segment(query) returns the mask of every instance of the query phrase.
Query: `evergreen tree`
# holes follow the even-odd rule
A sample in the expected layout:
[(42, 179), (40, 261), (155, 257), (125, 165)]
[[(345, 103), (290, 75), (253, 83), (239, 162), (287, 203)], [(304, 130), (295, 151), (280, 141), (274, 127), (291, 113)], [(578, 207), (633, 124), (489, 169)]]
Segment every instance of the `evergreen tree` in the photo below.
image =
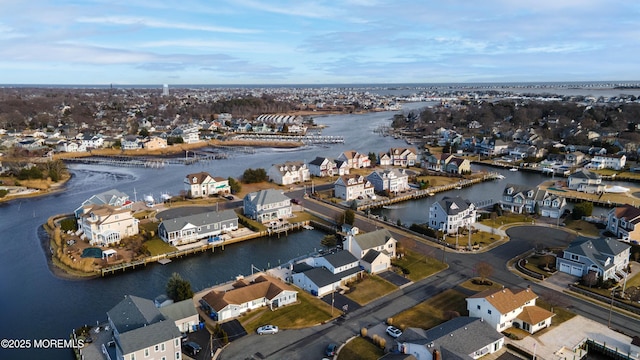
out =
[(189, 281), (185, 280), (177, 273), (173, 273), (169, 279), (166, 286), (166, 290), (167, 296), (175, 302), (177, 302), (188, 299), (192, 298), (194, 294), (191, 288), (191, 285)]

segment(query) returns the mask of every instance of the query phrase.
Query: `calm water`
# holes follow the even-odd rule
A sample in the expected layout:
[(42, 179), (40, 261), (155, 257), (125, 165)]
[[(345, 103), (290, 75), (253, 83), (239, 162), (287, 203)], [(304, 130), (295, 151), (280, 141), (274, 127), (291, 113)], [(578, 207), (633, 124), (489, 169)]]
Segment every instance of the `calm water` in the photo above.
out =
[[(41, 226), (49, 216), (61, 213), (71, 213), (84, 200), (96, 193), (115, 188), (139, 199), (145, 195), (176, 194), (181, 190), (183, 177), (190, 172), (207, 171), (218, 177), (239, 176), (247, 167), (266, 168), (273, 163), (289, 160), (311, 160), (319, 155), (335, 157), (343, 150), (354, 149), (363, 152), (387, 150), (391, 147), (403, 146), (404, 142), (388, 137), (383, 138), (371, 132), (378, 126), (389, 122), (394, 112), (359, 115), (341, 115), (316, 118), (316, 123), (328, 125), (324, 135), (343, 135), (346, 143), (329, 147), (310, 147), (298, 150), (263, 149), (254, 154), (236, 154), (227, 159), (189, 166), (168, 166), (163, 169), (121, 168), (81, 165), (70, 167), (73, 175), (64, 192), (40, 198), (17, 200), (0, 205), (0, 339), (65, 339), (74, 327), (106, 320), (106, 312), (127, 294), (135, 295), (152, 299), (163, 292), (167, 280), (174, 271), (190, 281), (195, 291), (234, 279), (238, 275), (251, 273), (252, 265), (258, 268), (266, 268), (312, 252), (320, 247), (320, 240), (324, 234), (316, 231), (306, 231), (279, 238), (258, 240), (226, 247), (224, 252), (208, 253), (178, 260), (166, 265), (153, 264), (141, 269), (110, 277), (91, 280), (73, 281), (56, 278), (50, 271), (41, 242), (42, 234)], [(0, 350), (0, 359), (71, 359), (71, 350)], [(404, 109), (419, 108), (426, 104), (408, 104)]]

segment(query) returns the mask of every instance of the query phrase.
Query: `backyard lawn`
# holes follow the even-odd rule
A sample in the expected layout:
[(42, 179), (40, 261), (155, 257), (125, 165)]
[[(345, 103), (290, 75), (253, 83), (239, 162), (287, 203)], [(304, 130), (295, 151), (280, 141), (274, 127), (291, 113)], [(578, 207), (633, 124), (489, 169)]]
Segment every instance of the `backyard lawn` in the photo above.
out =
[(338, 355), (337, 360), (349, 360), (353, 359), (364, 360), (375, 360), (379, 358), (384, 355), (383, 350), (376, 346), (368, 340), (361, 337), (356, 337), (347, 343), (340, 351)]
[(463, 316), (467, 314), (465, 296), (463, 293), (452, 289), (448, 289), (426, 301), (421, 303), (394, 316), (392, 321), (393, 325), (401, 328), (414, 327), (428, 329), (440, 324), (447, 320), (447, 312), (456, 312)]
[(154, 256), (172, 252), (177, 250), (177, 248), (171, 245), (156, 237), (152, 239), (144, 242), (143, 245), (147, 250), (149, 252), (150, 256)]
[(364, 278), (348, 285), (351, 290), (346, 295), (347, 297), (361, 305), (364, 305), (395, 290), (396, 286), (376, 275), (367, 275)]
[(403, 270), (408, 279), (415, 282), (425, 278), (447, 268), (446, 264), (441, 262), (434, 257), (425, 255), (409, 249), (404, 248), (402, 251), (404, 255), (401, 259), (392, 261), (392, 265), (396, 266)]

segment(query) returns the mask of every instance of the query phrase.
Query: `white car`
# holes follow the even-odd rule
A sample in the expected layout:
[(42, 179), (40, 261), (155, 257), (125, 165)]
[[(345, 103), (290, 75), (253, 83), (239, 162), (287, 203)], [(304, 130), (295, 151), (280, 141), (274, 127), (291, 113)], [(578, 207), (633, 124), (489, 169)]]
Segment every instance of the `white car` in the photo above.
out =
[(388, 326), (386, 330), (386, 333), (390, 336), (394, 338), (398, 338), (401, 334), (402, 336), (402, 331), (399, 329), (393, 326)]
[(274, 334), (278, 333), (278, 327), (274, 325), (265, 325), (260, 327), (256, 330), (257, 334), (261, 335), (266, 334)]

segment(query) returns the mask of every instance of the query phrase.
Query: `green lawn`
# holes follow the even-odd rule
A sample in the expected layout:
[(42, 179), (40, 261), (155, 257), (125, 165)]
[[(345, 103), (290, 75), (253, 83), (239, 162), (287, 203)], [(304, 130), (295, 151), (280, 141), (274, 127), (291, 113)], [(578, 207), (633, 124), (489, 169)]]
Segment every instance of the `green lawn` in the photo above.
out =
[(366, 274), (364, 278), (348, 285), (351, 290), (345, 295), (352, 300), (363, 306), (370, 302), (395, 290), (396, 286), (376, 275), (370, 275)]
[[(480, 292), (489, 289), (489, 288), (494, 289), (502, 289), (503, 285), (500, 284), (492, 281), (492, 285), (484, 285), (476, 284), (472, 281), (475, 279), (469, 279), (459, 285), (460, 286), (467, 289), (477, 292)], [(479, 278), (474, 278), (477, 279)]]
[(428, 300), (402, 312), (393, 317), (393, 324), (398, 327), (402, 328), (411, 327), (416, 327), (426, 329), (431, 328), (447, 320), (446, 316), (449, 311), (454, 311), (463, 316), (467, 314), (465, 295), (458, 291), (450, 289), (434, 296)]
[[(250, 333), (254, 331), (258, 327), (265, 324), (272, 324), (284, 329), (304, 328), (328, 321), (332, 318), (331, 313), (331, 306), (303, 291), (298, 291), (298, 303), (286, 306), (273, 311), (267, 308), (263, 308), (259, 310), (252, 311), (239, 318), (244, 328)], [(337, 308), (334, 312), (334, 316), (338, 316), (341, 312)]]
[(379, 358), (384, 355), (383, 350), (376, 346), (368, 340), (361, 337), (357, 337), (347, 343), (340, 351), (336, 360), (375, 360)]
[(144, 242), (143, 245), (149, 252), (151, 257), (152, 256), (168, 253), (178, 249), (165, 242), (157, 237), (152, 239)]
[(399, 260), (393, 260), (392, 264), (402, 269), (408, 270), (407, 278), (414, 282), (425, 278), (447, 268), (446, 264), (439, 261), (436, 258), (419, 253), (409, 249), (403, 249), (404, 256)]

